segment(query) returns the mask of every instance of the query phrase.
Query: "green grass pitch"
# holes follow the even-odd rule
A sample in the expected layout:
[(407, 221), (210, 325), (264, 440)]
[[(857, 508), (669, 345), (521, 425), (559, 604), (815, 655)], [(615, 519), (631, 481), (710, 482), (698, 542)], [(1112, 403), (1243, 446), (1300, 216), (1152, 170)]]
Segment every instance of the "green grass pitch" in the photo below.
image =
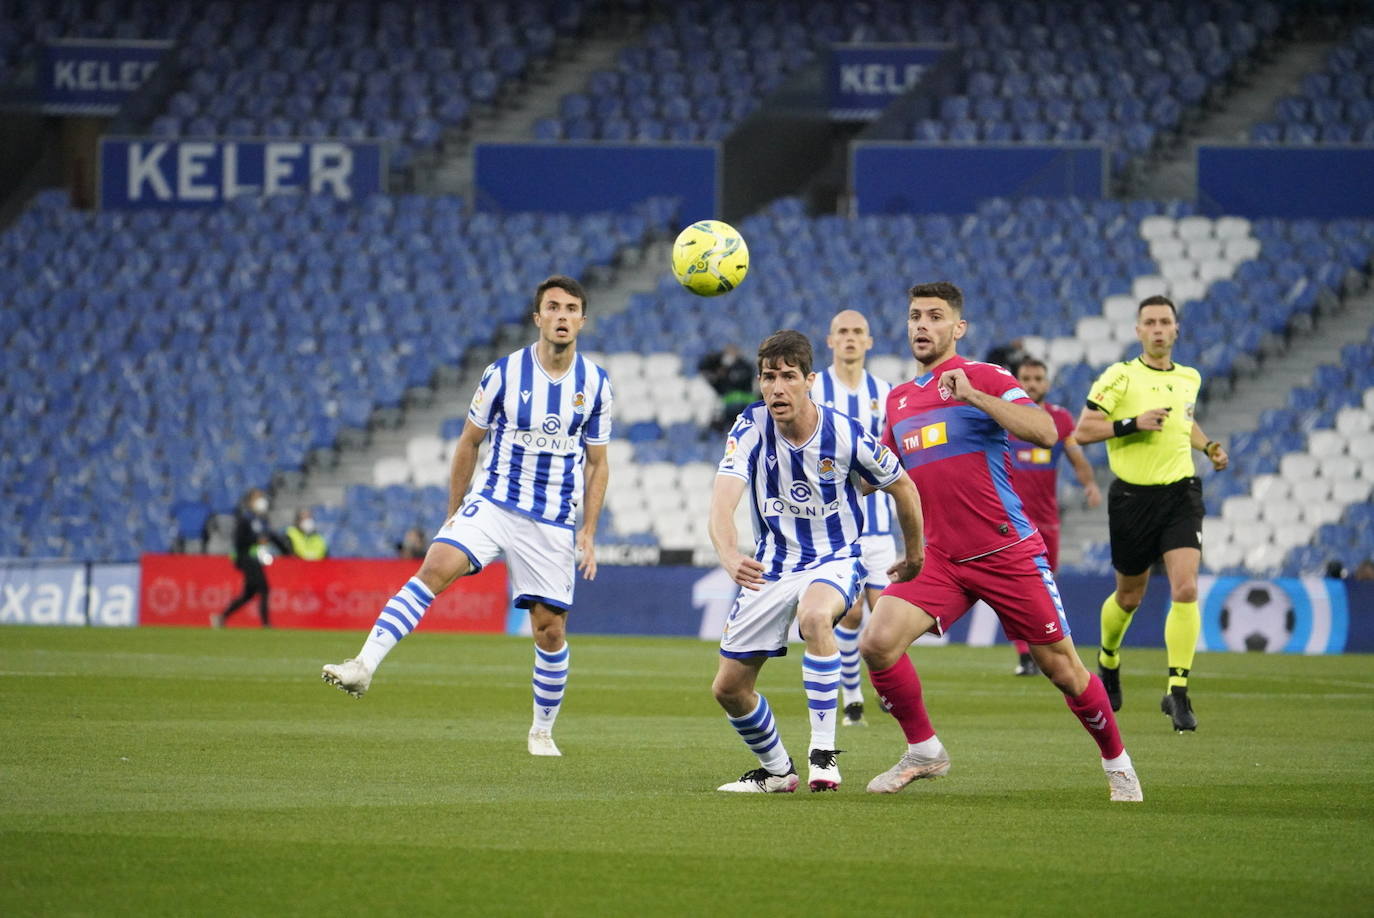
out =
[[(1374, 912), (1374, 670), (1369, 658), (1203, 654), (1194, 666), (1198, 734), (1175, 736), (1158, 710), (1164, 667), (1163, 650), (1127, 650), (1122, 730), (1146, 789), (1144, 805), (1110, 804), (1095, 747), (1045, 679), (1014, 679), (1010, 649), (919, 648), (915, 655), (935, 725), (953, 757), (951, 775), (885, 798), (862, 789), (905, 748), (895, 723), (870, 703), (870, 728), (841, 730), (843, 788), (833, 793), (734, 797), (713, 789), (755, 765), (709, 696), (716, 651), (706, 642), (578, 636), (573, 621), (571, 680), (556, 735), (565, 757), (535, 760), (526, 754), (532, 650), (527, 639), (417, 634), (397, 648), (361, 702), (322, 684), (318, 667), (352, 654), (360, 635), (331, 632), (0, 628), (0, 914), (7, 915), (680, 915), (1341, 915)], [(794, 758), (804, 758), (807, 733), (797, 654), (767, 664), (761, 680)]]

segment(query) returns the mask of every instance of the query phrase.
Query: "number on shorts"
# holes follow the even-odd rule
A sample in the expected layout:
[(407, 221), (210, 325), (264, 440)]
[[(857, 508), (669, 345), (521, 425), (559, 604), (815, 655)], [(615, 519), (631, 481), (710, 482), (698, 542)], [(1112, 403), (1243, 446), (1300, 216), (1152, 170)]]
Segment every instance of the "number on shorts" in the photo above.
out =
[(465, 507), (460, 512), (461, 516), (470, 518), (480, 511), (480, 502), (475, 499), (472, 503)]

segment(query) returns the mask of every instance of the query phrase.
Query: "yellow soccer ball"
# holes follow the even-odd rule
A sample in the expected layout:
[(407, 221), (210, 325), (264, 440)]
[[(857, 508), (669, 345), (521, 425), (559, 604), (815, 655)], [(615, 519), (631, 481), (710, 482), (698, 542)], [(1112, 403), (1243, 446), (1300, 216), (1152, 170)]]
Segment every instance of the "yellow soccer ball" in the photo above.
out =
[(701, 296), (716, 296), (730, 292), (743, 281), (749, 269), (749, 254), (747, 245), (738, 231), (728, 224), (715, 220), (704, 220), (693, 223), (682, 230), (675, 240), (672, 251), (672, 270), (677, 280), (690, 291)]

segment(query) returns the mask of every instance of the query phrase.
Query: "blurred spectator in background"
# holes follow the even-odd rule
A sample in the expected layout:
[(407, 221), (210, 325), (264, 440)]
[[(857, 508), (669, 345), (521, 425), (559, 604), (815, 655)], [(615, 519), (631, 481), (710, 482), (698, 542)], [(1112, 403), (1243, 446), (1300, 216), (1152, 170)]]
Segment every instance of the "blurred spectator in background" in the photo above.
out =
[(398, 557), (405, 559), (419, 560), (425, 557), (429, 544), (424, 532), (420, 527), (412, 527), (406, 531), (401, 542), (397, 543)]
[(1369, 581), (1374, 580), (1374, 559), (1365, 559), (1360, 562), (1353, 571), (1352, 580)]
[(269, 588), (264, 568), (273, 562), (271, 546), (275, 545), (282, 554), (291, 554), (291, 548), (281, 536), (271, 530), (267, 514), (271, 504), (264, 490), (255, 488), (249, 490), (242, 499), (237, 511), (233, 540), (233, 561), (244, 577), (243, 591), (224, 611), (210, 616), (211, 627), (223, 627), (227, 619), (254, 597), (258, 596), (260, 620), (263, 627), (270, 627), (268, 607)]
[(294, 523), (285, 530), (292, 552), (296, 556), (305, 560), (320, 560), (326, 557), (328, 552), (327, 541), (317, 530), (312, 510), (306, 506), (297, 510)]
[(721, 432), (727, 431), (740, 411), (755, 400), (754, 385), (756, 369), (744, 356), (736, 345), (727, 343), (721, 351), (707, 354), (698, 364), (698, 371), (721, 397), (720, 412), (712, 426), (714, 430)]
[(1346, 570), (1342, 561), (1338, 559), (1332, 559), (1326, 563), (1324, 571), (1324, 577), (1328, 579), (1344, 579), (1346, 576)]
[(1021, 362), (1027, 358), (1028, 354), (1024, 348), (1022, 338), (1017, 338), (1007, 343), (997, 345), (990, 349), (985, 358), (985, 362), (1003, 367), (1015, 374)]

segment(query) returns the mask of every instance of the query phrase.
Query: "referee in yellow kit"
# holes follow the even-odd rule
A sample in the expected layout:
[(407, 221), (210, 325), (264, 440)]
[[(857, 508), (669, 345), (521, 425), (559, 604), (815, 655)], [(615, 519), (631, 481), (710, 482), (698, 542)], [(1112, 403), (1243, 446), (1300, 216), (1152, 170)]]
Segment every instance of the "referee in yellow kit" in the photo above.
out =
[(1174, 363), (1170, 357), (1179, 333), (1176, 306), (1165, 296), (1150, 296), (1139, 304), (1135, 331), (1143, 346), (1140, 357), (1112, 365), (1094, 383), (1073, 435), (1080, 444), (1106, 440), (1110, 468), (1116, 476), (1108, 495), (1109, 532), (1117, 590), (1102, 603), (1099, 672), (1114, 710), (1121, 709), (1120, 648), (1131, 618), (1144, 597), (1151, 565), (1162, 556), (1170, 584), (1172, 601), (1165, 624), (1169, 688), (1160, 705), (1178, 732), (1197, 729), (1187, 687), (1201, 625), (1197, 589), (1204, 510), (1200, 479), (1196, 478), (1191, 449), (1203, 451), (1218, 472), (1227, 466), (1228, 454), (1220, 444), (1207, 438), (1193, 417), (1202, 378), (1196, 369)]

